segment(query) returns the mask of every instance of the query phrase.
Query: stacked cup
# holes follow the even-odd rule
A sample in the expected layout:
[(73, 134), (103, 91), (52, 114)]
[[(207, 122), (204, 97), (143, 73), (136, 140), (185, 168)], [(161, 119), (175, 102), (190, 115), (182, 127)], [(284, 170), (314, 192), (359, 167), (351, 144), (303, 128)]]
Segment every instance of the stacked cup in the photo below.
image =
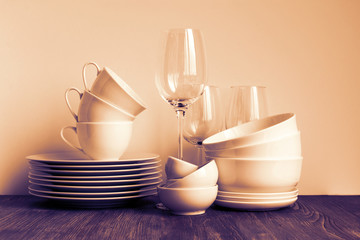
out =
[(199, 167), (198, 166), (173, 157), (169, 157), (165, 166), (165, 172), (167, 176), (167, 182), (163, 185), (158, 187), (158, 194), (161, 202), (173, 213), (177, 215), (197, 215), (205, 213), (206, 209), (209, 208), (216, 198), (218, 189), (217, 183), (218, 177), (218, 170), (215, 161), (211, 161)]
[[(131, 138), (133, 126), (133, 122), (137, 116), (146, 109), (141, 99), (117, 74), (105, 66), (102, 70), (95, 62), (89, 62), (84, 65), (82, 75), (85, 88), (84, 93), (78, 89), (73, 87), (66, 90), (65, 95), (66, 104), (76, 121), (76, 127), (71, 126), (67, 126), (61, 129), (61, 137), (68, 145), (83, 152), (91, 158), (99, 160), (120, 158), (127, 148)], [(97, 77), (89, 89), (85, 74), (87, 66), (95, 66), (97, 71)], [(76, 113), (71, 106), (69, 100), (69, 92), (74, 91), (80, 96), (80, 102)], [(64, 132), (67, 129), (73, 130), (77, 136), (80, 146), (77, 146), (64, 137)]]
[[(288, 203), (292, 202), (297, 199), (297, 191), (296, 187), (300, 178), (302, 163), (301, 143), (300, 134), (296, 122), (296, 116), (292, 113), (284, 113), (255, 120), (230, 128), (222, 132), (216, 134), (204, 140), (203, 143), (207, 160), (215, 160), (219, 171), (219, 177), (218, 181), (219, 191), (219, 195), (216, 201), (219, 205), (236, 207), (241, 208), (260, 208), (264, 209), (275, 205), (268, 202), (278, 203), (283, 200), (278, 197), (284, 194), (288, 197)], [(234, 197), (239, 200), (234, 203)], [(248, 205), (252, 202), (256, 202), (256, 204)]]

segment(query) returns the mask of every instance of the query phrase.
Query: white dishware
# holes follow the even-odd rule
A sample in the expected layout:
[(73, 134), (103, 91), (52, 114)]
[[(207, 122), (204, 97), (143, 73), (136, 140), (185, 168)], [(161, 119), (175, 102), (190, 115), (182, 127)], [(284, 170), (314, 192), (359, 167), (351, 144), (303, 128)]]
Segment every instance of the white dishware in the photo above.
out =
[(239, 201), (229, 201), (216, 199), (215, 202), (216, 205), (229, 208), (242, 210), (253, 211), (266, 211), (273, 210), (290, 206), (291, 205), (296, 202), (297, 198), (298, 197), (289, 198), (289, 199), (274, 201), (253, 202)]
[(162, 98), (171, 105), (173, 106), (178, 118), (178, 158), (183, 160), (183, 139), (182, 130), (183, 120), (187, 107), (197, 100), (203, 92), (207, 80), (206, 75), (206, 64), (205, 51), (202, 34), (200, 30), (192, 29), (172, 29), (168, 31), (164, 37), (163, 49), (159, 63), (159, 69), (156, 78), (156, 86)]
[(298, 183), (300, 179), (303, 157), (296, 157), (298, 158), (278, 159), (251, 159), (229, 158), (215, 158), (219, 173), (218, 183), (220, 191), (257, 193), (283, 192), (292, 190)]
[(234, 127), (247, 122), (266, 117), (268, 114), (268, 110), (266, 92), (266, 87), (262, 86), (232, 86), (230, 90), (230, 99), (226, 107), (226, 128)]
[[(67, 89), (65, 93), (65, 97), (66, 103), (71, 113), (74, 117), (76, 121), (81, 122), (105, 122), (128, 121), (133, 121), (135, 118), (135, 116), (108, 102), (92, 93), (88, 91), (82, 92), (76, 88), (72, 87), (72, 88)], [(78, 93), (80, 97), (80, 102), (78, 108), (78, 114), (73, 110), (70, 104), (68, 95), (72, 90)]]
[(184, 177), (195, 171), (197, 168), (198, 170), (198, 166), (183, 160), (170, 156), (169, 156), (167, 161), (165, 165), (165, 172), (168, 180), (169, 179), (175, 179)]
[(126, 169), (130, 169), (146, 167), (150, 166), (155, 165), (161, 162), (161, 160), (159, 159), (154, 159), (152, 160), (140, 163), (115, 164), (113, 165), (108, 164), (104, 165), (85, 165), (83, 164), (79, 165), (71, 164), (73, 165), (55, 164), (46, 164), (32, 160), (28, 161), (33, 167), (34, 169), (39, 168), (44, 168), (62, 170), (90, 170), (94, 169), (101, 170), (107, 170)]
[(150, 187), (137, 190), (124, 191), (116, 192), (70, 192), (54, 191), (45, 187), (40, 186), (36, 185), (30, 185), (28, 188), (30, 191), (35, 192), (42, 194), (46, 194), (52, 196), (58, 196), (79, 197), (110, 197), (129, 196), (133, 196), (140, 195), (144, 193), (157, 191), (157, 187)]
[(204, 93), (200, 96), (198, 100), (189, 106), (186, 112), (186, 116), (184, 120), (184, 128), (183, 135), (185, 140), (197, 147), (198, 154), (197, 165), (201, 165), (204, 163), (202, 155), (202, 144), (203, 140), (210, 136), (223, 130), (224, 130), (224, 115), (223, 110), (224, 106), (222, 102), (219, 88), (215, 86), (205, 86)]
[(216, 185), (214, 186), (198, 188), (167, 188), (163, 186), (158, 186), (158, 195), (161, 201), (173, 214), (180, 215), (195, 215), (204, 214), (206, 210), (210, 207), (215, 200), (217, 195), (218, 186)]
[(104, 208), (122, 206), (127, 205), (132, 203), (136, 200), (156, 194), (156, 191), (150, 191), (138, 194), (128, 196), (104, 197), (80, 197), (64, 196), (60, 196), (43, 193), (37, 192), (38, 191), (29, 190), (29, 193), (34, 196), (40, 197), (46, 199), (52, 200), (59, 203), (62, 206), (70, 206), (84, 208)]
[(45, 199), (56, 200), (62, 205), (73, 205), (77, 207), (109, 207), (132, 203), (139, 198), (157, 194), (157, 187), (162, 181), (161, 167), (159, 155), (150, 153), (127, 153), (118, 159), (99, 160), (95, 161), (91, 159), (83, 153), (75, 151), (44, 154), (37, 154), (25, 157), (29, 160), (29, 193)]
[(51, 179), (78, 180), (107, 180), (126, 179), (130, 179), (153, 176), (158, 174), (161, 173), (161, 170), (155, 168), (154, 170), (142, 171), (139, 173), (133, 174), (129, 174), (107, 175), (100, 175), (90, 176), (62, 175), (55, 175), (50, 173), (39, 171), (33, 169), (29, 169), (29, 176), (32, 176), (40, 178)]
[(35, 170), (33, 166), (29, 166), (30, 170), (34, 170), (38, 172), (49, 174), (52, 174), (58, 176), (112, 176), (122, 174), (126, 175), (131, 174), (138, 174), (150, 171), (151, 170), (157, 170), (159, 169), (161, 165), (160, 164), (156, 164), (149, 167), (149, 166), (141, 168), (120, 169), (112, 170), (99, 170), (95, 169), (89, 170), (60, 170), (47, 168), (43, 168), (37, 167)]
[(296, 187), (292, 189), (293, 190), (282, 192), (277, 192), (259, 193), (239, 192), (232, 192), (219, 190), (218, 192), (218, 196), (233, 197), (253, 198), (265, 198), (263, 199), (270, 198), (276, 198), (289, 197), (293, 197), (298, 195), (299, 190)]
[(300, 131), (290, 135), (284, 136), (279, 137), (281, 138), (270, 140), (272, 141), (261, 142), (251, 145), (245, 145), (240, 147), (223, 149), (217, 150), (211, 150), (205, 151), (207, 158), (216, 157), (233, 158), (231, 157), (240, 158), (277, 158), (296, 157), (302, 155), (301, 150), (301, 144)]
[(206, 187), (215, 186), (218, 180), (218, 169), (216, 164), (214, 160), (213, 160), (209, 162), (200, 167), (196, 170), (182, 178), (170, 180), (166, 183), (165, 187), (170, 188), (189, 188)]
[(231, 201), (244, 202), (266, 202), (277, 201), (288, 200), (293, 198), (297, 196), (297, 195), (288, 196), (282, 197), (261, 197), (263, 198), (255, 197), (240, 197), (226, 196), (218, 194), (217, 196), (217, 200)]
[[(70, 146), (78, 150), (83, 152), (89, 156), (93, 159), (116, 159), (120, 158), (127, 148), (131, 138), (132, 132), (133, 122), (100, 122), (102, 123), (94, 122), (77, 122), (76, 127), (70, 126), (63, 127), (60, 132), (61, 138)], [(80, 146), (75, 145), (65, 138), (64, 133), (66, 129), (72, 130), (76, 135), (78, 139)]]
[(136, 152), (127, 152), (122, 155), (119, 159), (108, 159), (106, 160), (102, 159), (94, 161), (88, 156), (82, 152), (78, 151), (59, 151), (59, 152), (39, 154), (30, 155), (25, 158), (31, 161), (35, 161), (41, 163), (45, 163), (51, 165), (55, 164), (74, 165), (100, 165), (98, 166), (106, 165), (129, 164), (135, 164), (150, 161), (159, 158), (159, 154)]
[(60, 184), (51, 183), (40, 181), (33, 180), (29, 180), (29, 184), (45, 187), (54, 191), (62, 191), (83, 192), (100, 192), (121, 191), (138, 190), (143, 188), (144, 187), (151, 187), (156, 186), (162, 182), (160, 178), (152, 180), (136, 184), (124, 184), (108, 185), (102, 186), (104, 185), (98, 185), (80, 186)]
[(134, 179), (130, 179), (102, 180), (74, 180), (52, 179), (37, 177), (35, 177), (31, 175), (28, 176), (30, 180), (34, 183), (41, 184), (53, 184), (71, 186), (105, 186), (118, 185), (118, 186), (122, 185), (139, 184), (144, 183), (151, 182), (154, 180), (159, 180), (162, 176), (161, 174), (157, 174), (157, 175), (149, 177)]
[(203, 145), (205, 150), (216, 150), (229, 148), (233, 148), (241, 146), (255, 144), (261, 142), (270, 141), (278, 138), (282, 136), (290, 135), (290, 134), (298, 132), (298, 128), (296, 122), (296, 115), (293, 113), (284, 113), (282, 114), (274, 115), (264, 118), (245, 123), (235, 127), (226, 130), (213, 135), (203, 141)]
[[(89, 91), (100, 98), (120, 108), (131, 115), (136, 117), (139, 114), (146, 109), (145, 103), (143, 101), (133, 90), (128, 84), (124, 81), (113, 71), (109, 68), (105, 67), (101, 70), (97, 64), (93, 62), (89, 62), (84, 65), (82, 73), (85, 89)], [(85, 77), (86, 67), (90, 65), (96, 66), (97, 72), (97, 76), (91, 87), (87, 82), (86, 75)]]

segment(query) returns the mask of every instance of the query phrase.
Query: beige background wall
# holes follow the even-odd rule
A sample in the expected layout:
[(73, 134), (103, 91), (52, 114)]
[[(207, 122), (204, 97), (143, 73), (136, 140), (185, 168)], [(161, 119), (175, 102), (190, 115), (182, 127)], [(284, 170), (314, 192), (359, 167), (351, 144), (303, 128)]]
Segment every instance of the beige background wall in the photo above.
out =
[[(136, 119), (134, 134), (128, 151), (136, 150), (159, 153), (164, 160), (169, 155), (176, 155), (176, 118), (172, 109), (159, 96), (154, 83), (154, 78), (159, 37), (161, 31), (175, 27), (191, 27), (201, 29), (206, 39), (209, 83), (225, 88), (231, 85), (263, 85), (267, 87), (270, 113), (295, 112), (302, 135), (303, 152), (304, 160), (299, 194), (360, 194), (360, 1), (343, 0), (273, 1), (208, 1), (168, 1), (164, 0), (142, 1), (47, 1), (43, 0), (23, 1), (1, 0), (0, 11), (0, 79), (1, 83), (0, 106), (0, 194), (22, 194), (27, 192), (27, 155), (58, 150), (70, 150), (60, 138), (59, 131), (62, 126), (73, 124), (73, 119), (65, 105), (64, 92), (71, 85), (82, 89), (81, 70), (86, 61), (96, 61), (99, 65), (113, 68), (148, 104), (149, 108)], [(186, 157), (191, 161), (195, 149), (190, 144), (186, 144)]]

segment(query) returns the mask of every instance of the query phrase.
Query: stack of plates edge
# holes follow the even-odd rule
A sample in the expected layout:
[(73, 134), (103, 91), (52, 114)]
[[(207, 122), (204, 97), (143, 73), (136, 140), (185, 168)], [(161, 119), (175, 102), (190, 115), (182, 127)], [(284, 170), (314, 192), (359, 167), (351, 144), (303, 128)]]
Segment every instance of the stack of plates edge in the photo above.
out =
[(138, 199), (157, 194), (157, 186), (162, 182), (161, 167), (161, 162), (159, 155), (150, 153), (126, 153), (120, 159), (112, 160), (92, 160), (83, 154), (78, 152), (60, 152), (56, 153), (52, 153), (32, 155), (26, 157), (29, 162), (29, 184), (28, 189), (30, 194), (39, 197), (52, 200), (64, 205), (69, 206), (89, 208), (98, 208), (119, 206), (131, 203)]
[(267, 193), (248, 193), (228, 192), (219, 190), (217, 197), (215, 201), (215, 204), (222, 207), (251, 211), (262, 211), (275, 210), (281, 208), (287, 207), (296, 202), (298, 195), (298, 189), (294, 188), (293, 190), (287, 192)]

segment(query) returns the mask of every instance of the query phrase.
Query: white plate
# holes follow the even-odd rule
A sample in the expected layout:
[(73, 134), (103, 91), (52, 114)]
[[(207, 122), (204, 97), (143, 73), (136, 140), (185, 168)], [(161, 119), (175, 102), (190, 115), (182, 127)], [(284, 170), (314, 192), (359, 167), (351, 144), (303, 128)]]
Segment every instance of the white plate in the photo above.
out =
[(35, 185), (45, 187), (50, 190), (55, 191), (60, 191), (81, 192), (110, 192), (128, 190), (138, 190), (144, 187), (149, 187), (154, 186), (154, 187), (161, 183), (163, 181), (160, 179), (154, 179), (156, 180), (152, 180), (138, 184), (117, 185), (99, 186), (73, 186), (61, 185), (50, 183), (45, 183), (40, 181), (30, 180), (29, 179), (29, 183)]
[(244, 197), (263, 198), (269, 198), (284, 197), (288, 197), (295, 196), (298, 194), (298, 190), (299, 189), (295, 188), (293, 190), (286, 192), (267, 193), (251, 193), (233, 192), (223, 191), (219, 190), (218, 193), (218, 195), (229, 197)]
[(85, 164), (78, 165), (74, 164), (70, 165), (56, 164), (48, 164), (31, 160), (29, 162), (31, 166), (35, 169), (43, 169), (64, 170), (91, 170), (95, 169), (100, 170), (111, 170), (130, 169), (141, 168), (154, 165), (159, 163), (162, 161), (159, 159), (151, 159), (151, 160), (139, 163), (118, 164), (114, 165), (110, 164), (104, 165), (83, 165)]
[(290, 206), (292, 204), (297, 201), (297, 195), (296, 197), (285, 200), (273, 201), (253, 202), (233, 201), (228, 201), (216, 199), (215, 202), (216, 205), (224, 207), (242, 210), (249, 210), (258, 211), (273, 210), (281, 208)]
[(149, 160), (159, 158), (159, 155), (151, 153), (125, 153), (120, 159), (116, 160), (93, 160), (89, 158), (89, 157), (78, 151), (66, 151), (62, 152), (31, 155), (26, 157), (27, 159), (49, 164), (85, 164), (92, 165), (92, 164), (96, 165), (117, 164), (134, 163), (138, 163)]
[(99, 193), (87, 192), (66, 192), (47, 190), (49, 189), (40, 186), (34, 185), (30, 185), (27, 190), (31, 190), (33, 192), (41, 194), (45, 194), (51, 196), (57, 196), (78, 197), (108, 197), (129, 196), (133, 196), (140, 195), (147, 192), (156, 190), (158, 188), (154, 187), (147, 187), (137, 190), (128, 191), (112, 192), (103, 192)]
[(97, 198), (75, 197), (68, 197), (52, 196), (47, 194), (35, 192), (29, 189), (30, 194), (35, 196), (58, 202), (62, 206), (69, 206), (85, 208), (100, 208), (120, 206), (128, 204), (134, 203), (134, 200), (157, 194), (156, 190), (144, 193), (131, 196), (109, 197)]
[(149, 177), (155, 174), (161, 173), (161, 170), (151, 170), (145, 171), (141, 173), (135, 174), (122, 174), (118, 175), (100, 176), (69, 176), (55, 175), (48, 173), (39, 172), (33, 169), (30, 169), (29, 174), (31, 176), (39, 178), (51, 179), (72, 180), (106, 180), (127, 179), (131, 179), (145, 177), (149, 176)]
[(42, 183), (47, 184), (47, 183), (63, 185), (70, 186), (99, 186), (118, 185), (122, 185), (137, 184), (149, 182), (150, 180), (154, 180), (159, 179), (163, 176), (160, 173), (154, 176), (135, 179), (131, 179), (109, 180), (57, 180), (44, 178), (34, 177), (30, 175), (28, 176), (30, 180), (33, 180), (33, 182), (38, 183)]
[(131, 169), (109, 170), (62, 170), (58, 170), (43, 168), (36, 168), (36, 169), (32, 166), (30, 166), (30, 170), (34, 170), (55, 175), (70, 176), (101, 176), (118, 175), (127, 174), (125, 175), (132, 174), (137, 174), (142, 173), (149, 170), (154, 170), (160, 167), (161, 166), (160, 164), (156, 164), (156, 165), (148, 167), (139, 168)]
[(294, 194), (296, 195), (282, 197), (284, 196), (278, 197), (259, 197), (261, 198), (255, 197), (235, 197), (231, 196), (217, 195), (217, 199), (220, 200), (230, 201), (245, 202), (261, 202), (268, 201), (266, 202), (278, 201), (287, 200), (293, 198), (297, 196), (297, 194)]

